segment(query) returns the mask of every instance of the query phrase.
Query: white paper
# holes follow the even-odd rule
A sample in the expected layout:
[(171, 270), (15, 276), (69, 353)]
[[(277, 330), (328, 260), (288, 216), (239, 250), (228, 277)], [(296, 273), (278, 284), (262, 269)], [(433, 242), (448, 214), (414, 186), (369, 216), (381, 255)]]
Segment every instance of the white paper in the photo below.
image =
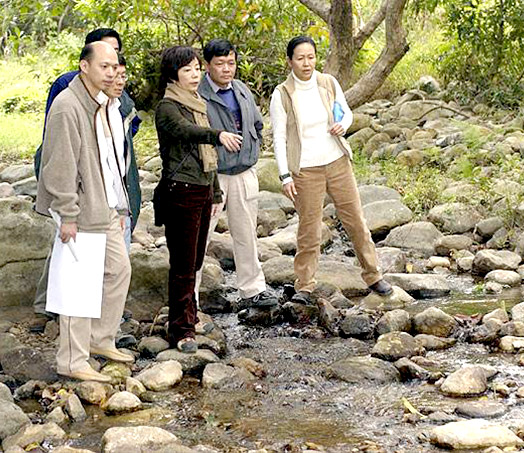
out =
[(78, 232), (76, 236), (75, 249), (78, 260), (76, 261), (69, 247), (60, 240), (58, 233), (55, 239), (51, 258), (47, 294), (46, 311), (63, 315), (76, 317), (97, 318), (101, 317), (106, 240), (106, 233), (88, 233)]

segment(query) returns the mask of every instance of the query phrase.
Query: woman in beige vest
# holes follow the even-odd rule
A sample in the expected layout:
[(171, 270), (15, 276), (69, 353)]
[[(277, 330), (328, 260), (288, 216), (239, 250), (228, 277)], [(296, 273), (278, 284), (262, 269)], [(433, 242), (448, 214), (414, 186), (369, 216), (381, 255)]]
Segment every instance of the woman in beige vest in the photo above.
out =
[(351, 165), (351, 148), (343, 136), (353, 121), (353, 116), (339, 84), (334, 77), (315, 71), (316, 57), (316, 47), (314, 41), (305, 35), (292, 38), (287, 47), (287, 59), (291, 72), (286, 81), (277, 87), (272, 96), (270, 110), (274, 139), (274, 149), (284, 193), (294, 202), (299, 215), (299, 225), (297, 235), (297, 252), (294, 263), (296, 292), (292, 301), (307, 304), (311, 302), (310, 294), (315, 288), (315, 274), (317, 270), (320, 251), (323, 204), (326, 191), (334, 201), (338, 216), (352, 241), (362, 268), (362, 277), (370, 289), (385, 297), (393, 292), (391, 285), (383, 279), (378, 267), (375, 247), (364, 219), (356, 182)]

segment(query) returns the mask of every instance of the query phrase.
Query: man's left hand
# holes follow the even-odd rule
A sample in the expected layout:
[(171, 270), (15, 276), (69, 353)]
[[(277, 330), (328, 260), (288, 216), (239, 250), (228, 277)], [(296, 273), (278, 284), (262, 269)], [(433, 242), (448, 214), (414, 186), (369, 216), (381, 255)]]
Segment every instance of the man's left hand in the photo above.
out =
[(340, 136), (344, 135), (345, 131), (344, 129), (340, 123), (334, 123), (329, 130), (329, 133), (334, 136)]
[(211, 215), (211, 217), (214, 217), (218, 215), (222, 212), (224, 205), (223, 201), (222, 203), (216, 203), (212, 204)]
[(124, 230), (125, 232), (126, 224), (126, 220), (127, 216), (120, 216), (120, 226), (123, 232)]

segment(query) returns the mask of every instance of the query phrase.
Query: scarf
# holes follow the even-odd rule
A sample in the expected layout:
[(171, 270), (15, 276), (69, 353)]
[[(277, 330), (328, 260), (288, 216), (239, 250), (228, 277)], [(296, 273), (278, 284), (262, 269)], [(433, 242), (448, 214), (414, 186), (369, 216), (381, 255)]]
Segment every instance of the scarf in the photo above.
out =
[[(182, 88), (176, 83), (170, 81), (167, 85), (164, 97), (174, 100), (191, 110), (196, 124), (203, 128), (210, 128), (210, 126), (207, 115), (207, 105), (201, 96), (197, 93), (194, 94), (189, 91)], [(215, 147), (209, 144), (199, 144), (199, 157), (203, 164), (203, 168), (204, 172), (209, 172), (217, 170), (217, 153)]]

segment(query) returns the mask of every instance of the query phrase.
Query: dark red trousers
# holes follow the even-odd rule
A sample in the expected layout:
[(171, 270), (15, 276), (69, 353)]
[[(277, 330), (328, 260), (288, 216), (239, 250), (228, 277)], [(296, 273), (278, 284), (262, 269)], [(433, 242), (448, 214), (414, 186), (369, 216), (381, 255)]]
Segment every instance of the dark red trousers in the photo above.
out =
[(175, 348), (178, 341), (186, 337), (195, 337), (195, 325), (198, 321), (197, 314), (197, 305), (194, 293), (196, 272), (202, 267), (206, 249), (206, 244), (211, 212), (212, 200), (212, 187), (178, 182), (170, 182), (168, 186), (167, 195), (165, 201), (165, 232), (168, 249), (170, 253), (170, 265), (168, 290), (169, 304), (169, 323), (168, 338), (171, 347)]

